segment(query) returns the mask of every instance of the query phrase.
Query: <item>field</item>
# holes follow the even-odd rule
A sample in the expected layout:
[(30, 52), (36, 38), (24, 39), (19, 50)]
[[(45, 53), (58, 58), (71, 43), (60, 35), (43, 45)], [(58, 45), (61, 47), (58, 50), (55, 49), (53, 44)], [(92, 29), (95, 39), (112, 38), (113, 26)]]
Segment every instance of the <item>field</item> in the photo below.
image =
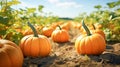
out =
[(78, 29), (76, 29), (72, 27), (71, 27), (69, 32), (70, 36), (70, 38), (69, 42), (64, 43), (60, 43), (54, 42), (51, 38), (50, 36), (49, 39), (52, 44), (52, 50), (50, 54), (49, 55), (49, 56), (42, 58), (41, 57), (35, 58), (31, 58), (25, 57), (23, 67), (92, 67), (90, 66), (95, 67), (119, 67), (120, 65), (119, 66), (120, 62), (120, 42), (118, 42), (106, 41), (106, 49), (102, 54), (95, 56), (97, 55), (82, 55), (78, 54), (76, 50), (75, 49), (75, 41), (77, 37), (81, 35)]
[[(82, 1), (76, 2), (79, 0), (69, 0), (67, 3), (67, 0), (61, 1), (63, 0), (42, 0), (38, 3), (43, 3), (36, 6), (37, 0), (32, 2), (33, 1), (27, 0), (29, 1), (15, 0), (0, 0), (0, 64), (1, 62), (0, 67), (120, 67), (120, 7), (120, 0), (106, 1), (105, 0), (106, 4), (100, 3), (102, 4), (95, 5), (93, 6), (93, 3), (86, 2), (86, 1), (82, 3)], [(80, 2), (86, 6), (82, 6), (87, 9), (89, 4), (85, 5), (86, 3), (90, 4), (94, 7), (89, 8), (94, 10), (90, 12), (84, 12), (81, 10), (84, 8), (80, 8)], [(44, 9), (52, 10), (54, 13), (56, 10), (58, 15), (55, 15), (51, 12), (46, 12), (48, 11)], [(83, 12), (79, 14), (75, 17), (69, 17), (74, 15), (74, 12), (76, 15), (78, 11)], [(58, 7), (62, 6), (65, 5), (63, 8), (58, 8)], [(66, 16), (58, 16), (59, 14), (62, 15), (66, 15)], [(67, 16), (67, 13), (71, 15), (67, 17)], [(52, 5), (55, 8), (51, 8)], [(24, 5), (25, 6), (20, 6), (20, 5)], [(31, 6), (35, 6), (36, 7), (31, 7)], [(58, 12), (62, 12), (62, 14), (60, 13)], [(29, 3), (31, 2), (32, 4)], [(56, 4), (53, 3), (58, 3)], [(73, 6), (70, 5), (75, 5)], [(70, 7), (68, 8), (65, 7)]]

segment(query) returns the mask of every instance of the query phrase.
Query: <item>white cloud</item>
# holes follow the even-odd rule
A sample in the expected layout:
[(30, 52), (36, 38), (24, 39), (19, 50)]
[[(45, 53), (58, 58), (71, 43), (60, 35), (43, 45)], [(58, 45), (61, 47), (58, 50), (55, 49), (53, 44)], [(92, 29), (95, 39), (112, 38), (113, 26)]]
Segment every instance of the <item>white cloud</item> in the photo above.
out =
[(55, 5), (62, 7), (67, 7), (65, 8), (70, 7), (76, 7), (77, 8), (82, 6), (74, 2), (61, 2), (63, 3), (59, 3)]
[(62, 2), (59, 0), (48, 0), (48, 2), (49, 2), (56, 5), (56, 6), (61, 7), (67, 8), (72, 7), (77, 7), (75, 8), (81, 7), (83, 6), (73, 1), (69, 0), (67, 2), (67, 0), (63, 2)]
[(59, 3), (60, 0), (48, 0), (48, 2), (55, 4), (55, 3)]
[(17, 5), (18, 6), (21, 8), (30, 7), (36, 7), (36, 5), (32, 5), (32, 4), (21, 1), (21, 4)]

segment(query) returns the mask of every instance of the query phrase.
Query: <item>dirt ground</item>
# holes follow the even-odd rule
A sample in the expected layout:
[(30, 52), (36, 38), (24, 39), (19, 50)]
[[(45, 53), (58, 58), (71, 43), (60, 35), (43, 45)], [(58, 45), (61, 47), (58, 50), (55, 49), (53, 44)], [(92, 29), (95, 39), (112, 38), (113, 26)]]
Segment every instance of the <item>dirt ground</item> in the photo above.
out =
[(39, 58), (30, 58), (26, 57), (24, 60), (24, 62), (23, 67), (120, 67), (120, 43), (118, 42), (106, 42), (107, 44), (106, 49), (102, 54), (97, 56), (89, 55), (90, 56), (86, 55), (81, 55), (77, 53), (74, 47), (75, 39), (79, 36), (78, 32), (79, 34), (78, 30), (76, 30), (68, 32), (70, 33), (70, 41), (65, 43), (57, 43), (52, 41), (50, 37), (49, 38), (52, 44), (52, 50), (50, 54), (49, 55), (49, 56), (43, 58), (37, 57)]

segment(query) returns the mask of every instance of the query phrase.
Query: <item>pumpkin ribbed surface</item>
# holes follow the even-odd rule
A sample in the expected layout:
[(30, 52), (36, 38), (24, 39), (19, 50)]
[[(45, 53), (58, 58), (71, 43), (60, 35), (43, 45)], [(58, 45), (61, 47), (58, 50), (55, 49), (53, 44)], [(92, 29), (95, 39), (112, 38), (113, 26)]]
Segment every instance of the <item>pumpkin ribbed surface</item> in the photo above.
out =
[(42, 35), (38, 35), (38, 37), (34, 37), (33, 35), (29, 35), (24, 37), (23, 37), (21, 41), (20, 46), (24, 55), (24, 56), (35, 57), (44, 57), (48, 55), (49, 55), (49, 54), (51, 50), (51, 45), (48, 39), (46, 39), (48, 38)]
[(0, 67), (22, 67), (23, 61), (23, 56), (22, 52), (18, 46), (14, 43), (10, 41), (6, 40), (0, 39)]
[(42, 30), (43, 35), (50, 37), (52, 33), (54, 30), (52, 27), (44, 27)]
[(63, 30), (56, 29), (58, 30), (53, 31), (53, 32), (51, 36), (52, 40), (56, 42), (65, 42), (69, 41), (69, 35), (67, 31), (62, 29)]
[(104, 38), (99, 34), (93, 34), (95, 35), (87, 36), (82, 36), (76, 39), (75, 46), (76, 49), (79, 54), (91, 54), (96, 55), (100, 54), (105, 50), (106, 46), (106, 44)]
[(98, 55), (102, 53), (106, 48), (106, 44), (105, 40), (102, 35), (101, 35), (97, 33), (91, 34), (90, 30), (88, 28), (85, 24), (83, 20), (82, 22), (82, 25), (85, 30), (87, 34), (84, 34), (78, 37), (75, 42), (75, 47), (78, 53), (81, 54), (95, 55)]

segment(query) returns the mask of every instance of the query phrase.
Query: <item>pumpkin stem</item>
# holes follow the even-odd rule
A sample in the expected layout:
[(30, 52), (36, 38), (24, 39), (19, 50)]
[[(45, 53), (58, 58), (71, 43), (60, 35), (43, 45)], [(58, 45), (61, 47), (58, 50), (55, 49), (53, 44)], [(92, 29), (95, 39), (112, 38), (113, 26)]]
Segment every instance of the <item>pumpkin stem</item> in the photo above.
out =
[(62, 29), (58, 24), (59, 29), (62, 30)]
[(94, 24), (93, 23), (92, 25), (94, 29), (95, 31), (96, 29)]
[(83, 19), (82, 21), (82, 25), (86, 32), (88, 36), (92, 35), (90, 32), (90, 31), (86, 25), (85, 24)]
[(32, 30), (33, 32), (35, 37), (38, 37), (38, 34), (36, 30), (33, 25), (29, 22), (28, 21), (28, 25)]

